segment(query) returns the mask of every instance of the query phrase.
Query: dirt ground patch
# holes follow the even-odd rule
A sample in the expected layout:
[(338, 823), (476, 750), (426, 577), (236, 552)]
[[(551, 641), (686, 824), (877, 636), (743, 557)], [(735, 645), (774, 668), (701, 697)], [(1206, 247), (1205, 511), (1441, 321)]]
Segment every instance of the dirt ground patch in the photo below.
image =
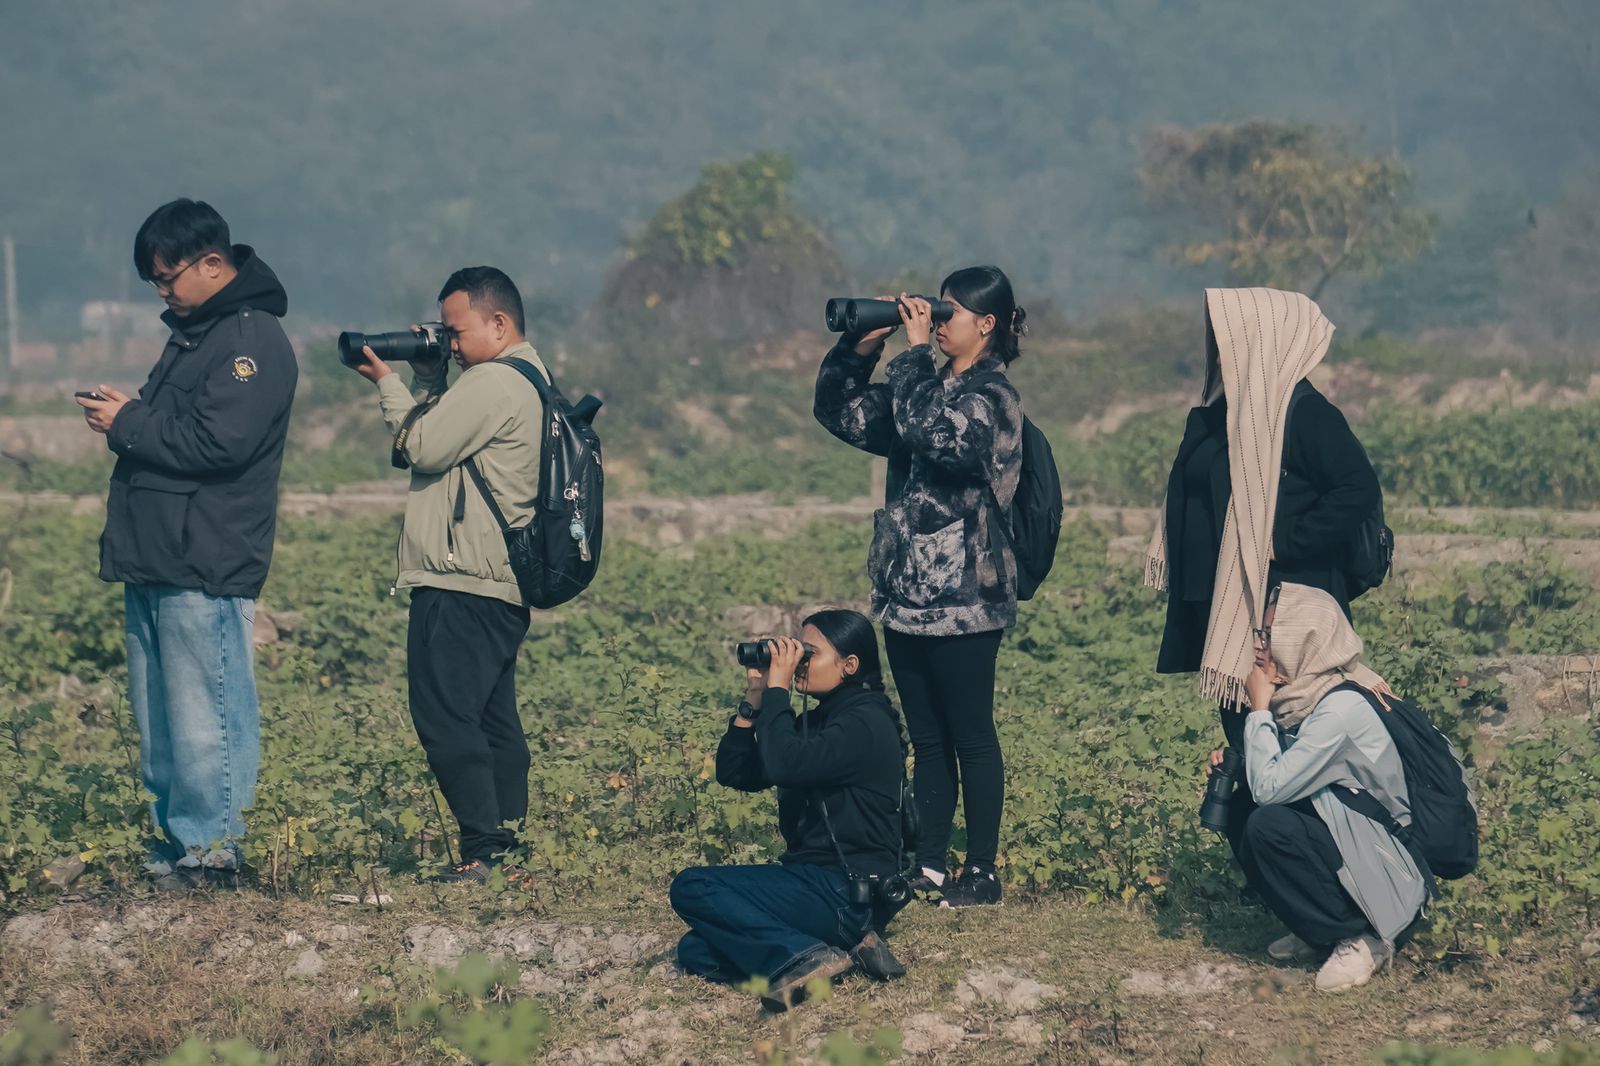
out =
[(176, 903), (115, 900), (75, 903), (12, 917), (0, 932), (0, 1022), (45, 1001), (74, 1032), (68, 1063), (142, 1062), (170, 1051), (184, 1036), (242, 1037), (277, 1054), (281, 1063), (456, 1062), (425, 1030), (399, 1024), (409, 1000), (427, 993), (431, 972), (478, 951), (513, 967), (518, 976), (504, 997), (537, 1001), (552, 1022), (542, 1061), (565, 1064), (762, 1062), (786, 1048), (792, 1061), (809, 1061), (828, 1034), (845, 1030), (863, 1039), (881, 1025), (899, 1030), (908, 1063), (1262, 1063), (1292, 1053), (1315, 1056), (1293, 1061), (1360, 1062), (1376, 1047), (1396, 1038), (1488, 1046), (1597, 1035), (1595, 1019), (1573, 1006), (1600, 976), (1600, 957), (1574, 935), (1512, 945), (1502, 959), (1432, 960), (1404, 951), (1393, 972), (1345, 996), (1318, 996), (1309, 970), (1270, 965), (1261, 948), (1280, 931), (1262, 911), (1226, 906), (1211, 916), (1020, 900), (979, 913), (913, 908), (895, 924), (892, 944), (911, 973), (887, 986), (848, 976), (829, 998), (785, 1015), (768, 1015), (751, 996), (681, 974), (671, 952), (680, 928), (667, 910), (655, 904), (542, 908), (513, 896), (447, 897), (404, 886), (384, 911), (241, 893), (194, 896)]

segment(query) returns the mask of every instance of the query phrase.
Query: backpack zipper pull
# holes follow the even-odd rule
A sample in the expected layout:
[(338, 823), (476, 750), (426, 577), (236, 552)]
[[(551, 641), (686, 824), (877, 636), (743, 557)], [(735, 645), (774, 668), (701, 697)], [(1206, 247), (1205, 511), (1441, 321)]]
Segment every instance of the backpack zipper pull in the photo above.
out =
[[(569, 526), (569, 535), (578, 542), (580, 559), (585, 562), (591, 561), (591, 554), (587, 539), (586, 528), (581, 508), (575, 508)], [(567, 490), (567, 497), (572, 500), (576, 497), (577, 491), (575, 486)]]

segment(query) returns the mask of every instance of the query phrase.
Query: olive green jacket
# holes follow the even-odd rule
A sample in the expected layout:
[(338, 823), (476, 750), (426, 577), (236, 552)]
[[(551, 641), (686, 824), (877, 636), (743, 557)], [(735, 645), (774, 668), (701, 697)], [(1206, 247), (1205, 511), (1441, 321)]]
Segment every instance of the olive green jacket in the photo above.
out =
[[(411, 479), (398, 551), (397, 588), (424, 586), (468, 593), (520, 605), (524, 602), (509, 564), (502, 532), (486, 502), (466, 472), (465, 461), (473, 458), (510, 526), (517, 527), (532, 519), (538, 482), (543, 405), (535, 388), (514, 368), (490, 362), (471, 366), (445, 389), (445, 365), (418, 369), (412, 384), (421, 394), (444, 388), (436, 403), (412, 422), (403, 450), (411, 465)], [(397, 433), (419, 400), (393, 372), (378, 381), (381, 411), (392, 433)], [(547, 381), (551, 378), (532, 346), (524, 341), (505, 350), (500, 358), (517, 358), (533, 364)]]

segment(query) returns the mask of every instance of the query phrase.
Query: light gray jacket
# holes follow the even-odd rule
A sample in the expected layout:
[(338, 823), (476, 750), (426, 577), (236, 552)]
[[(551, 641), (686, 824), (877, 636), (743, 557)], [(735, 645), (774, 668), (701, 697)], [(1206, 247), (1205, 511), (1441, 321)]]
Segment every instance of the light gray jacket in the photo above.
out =
[[(446, 365), (418, 367), (412, 384), (420, 393), (444, 389), (436, 404), (414, 420), (404, 449), (412, 472), (398, 554), (397, 588), (430, 587), (468, 593), (522, 606), (523, 602), (498, 522), (464, 470), (467, 459), (475, 461), (510, 526), (522, 526), (534, 516), (544, 413), (538, 390), (516, 369), (498, 362), (479, 363), (467, 369), (445, 390)], [(419, 400), (393, 372), (378, 381), (381, 411), (391, 431), (397, 433)], [(548, 382), (549, 374), (530, 344), (522, 342), (507, 348), (499, 358), (531, 362)]]
[(1332, 835), (1344, 863), (1338, 877), (1379, 936), (1390, 941), (1415, 919), (1427, 901), (1427, 881), (1403, 845), (1381, 824), (1349, 808), (1332, 791), (1338, 788), (1371, 792), (1403, 827), (1412, 821), (1402, 762), (1386, 728), (1365, 696), (1347, 689), (1330, 692), (1295, 731), (1279, 732), (1269, 711), (1254, 711), (1246, 717), (1244, 744), (1247, 782), (1257, 804), (1288, 804), (1307, 797)]

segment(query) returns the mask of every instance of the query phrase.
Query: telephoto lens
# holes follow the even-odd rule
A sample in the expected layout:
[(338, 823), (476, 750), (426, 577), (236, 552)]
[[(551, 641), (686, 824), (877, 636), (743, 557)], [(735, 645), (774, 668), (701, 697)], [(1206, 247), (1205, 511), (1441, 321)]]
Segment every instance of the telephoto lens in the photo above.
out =
[(429, 363), (441, 360), (448, 354), (450, 343), (447, 328), (440, 322), (422, 323), (417, 331), (410, 330), (371, 334), (348, 331), (339, 334), (338, 345), (341, 362), (352, 368), (365, 364), (362, 347), (371, 347), (377, 357), (386, 362), (402, 361), (416, 363)]
[(1200, 812), (1200, 820), (1203, 827), (1216, 832), (1224, 832), (1228, 827), (1229, 807), (1237, 776), (1243, 768), (1243, 761), (1238, 752), (1230, 747), (1223, 750), (1221, 763), (1214, 767), (1209, 775)]

